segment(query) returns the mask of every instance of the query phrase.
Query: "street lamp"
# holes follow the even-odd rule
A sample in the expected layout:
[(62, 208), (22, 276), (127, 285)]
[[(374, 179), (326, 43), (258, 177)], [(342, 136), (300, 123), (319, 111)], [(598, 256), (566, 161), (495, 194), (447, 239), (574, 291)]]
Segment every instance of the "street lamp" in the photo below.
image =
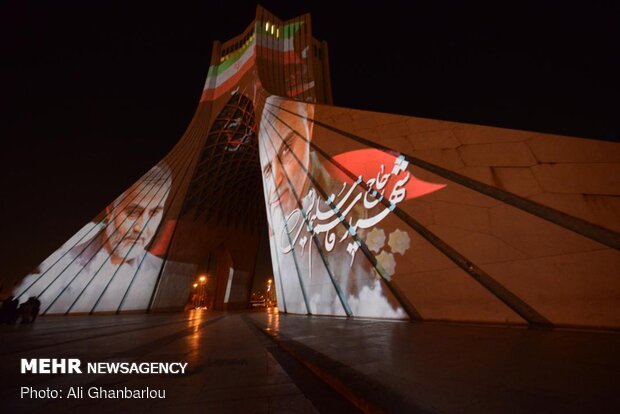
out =
[(270, 307), (272, 306), (273, 298), (273, 293), (271, 289), (272, 287), (272, 279), (268, 279), (267, 286), (267, 296), (268, 306)]
[(198, 287), (198, 283), (193, 283), (192, 288), (193, 286), (193, 291), (194, 291), (192, 295), (192, 300), (194, 308), (198, 308), (199, 306), (199, 297), (197, 292), (196, 289)]
[[(207, 276), (203, 274), (199, 276), (200, 288), (200, 306), (204, 308), (206, 300), (205, 302), (206, 287), (205, 285), (207, 280)], [(197, 286), (197, 282), (193, 285)]]

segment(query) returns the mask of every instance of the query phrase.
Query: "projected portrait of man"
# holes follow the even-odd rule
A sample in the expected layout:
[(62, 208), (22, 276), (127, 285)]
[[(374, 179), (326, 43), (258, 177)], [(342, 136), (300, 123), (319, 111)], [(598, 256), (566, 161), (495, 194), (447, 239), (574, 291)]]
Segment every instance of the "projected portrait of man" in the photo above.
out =
[[(271, 97), (267, 99), (261, 122), (259, 144), (266, 202), (269, 215), (272, 259), (277, 262), (273, 274), (280, 274), (280, 286), (289, 312), (400, 318), (407, 317), (398, 302), (391, 296), (384, 282), (394, 274), (393, 253), (386, 250), (386, 244), (380, 236), (393, 234), (396, 223), (385, 221), (390, 211), (366, 190), (322, 155), (320, 148), (320, 137), (313, 136), (315, 109), (314, 104)], [(415, 181), (406, 170), (406, 163), (396, 156), (376, 150), (347, 151), (332, 157), (340, 166), (347, 165), (356, 171), (353, 177), (362, 177), (363, 182), (376, 186), (386, 199), (399, 203), (412, 193), (406, 183)], [(374, 249), (370, 256), (360, 249), (360, 242), (370, 243)], [(393, 238), (401, 237), (403, 246), (408, 243), (408, 236), (395, 231)], [(361, 169), (355, 166), (361, 162), (365, 167)], [(380, 263), (380, 274), (374, 263)]]
[[(343, 184), (331, 182), (310, 143), (313, 139), (313, 122), (315, 108), (313, 104), (270, 97), (265, 106), (261, 124), (260, 151), (266, 201), (270, 213), (272, 256), (279, 263), (283, 291), (289, 311), (303, 313), (346, 314), (334, 286), (332, 278), (341, 286), (343, 298), (349, 294), (350, 282), (349, 273), (363, 273), (362, 278), (368, 278), (370, 269), (357, 267), (349, 269), (350, 257), (342, 247), (328, 252), (322, 241), (324, 236), (319, 235), (317, 239), (321, 239), (318, 247), (307, 229), (306, 221), (314, 214), (319, 198), (318, 184), (323, 192), (330, 192)], [(322, 261), (321, 254), (327, 259), (330, 267), (329, 271)], [(330, 211), (330, 207), (322, 203), (321, 211)], [(301, 292), (301, 283), (305, 291)], [(340, 232), (345, 229), (337, 227)]]
[(154, 168), (107, 207), (102, 218), (87, 225), (40, 265), (37, 270), (25, 278), (15, 292), (16, 296), (38, 296), (42, 303), (42, 309), (50, 313), (130, 310), (146, 309), (155, 285), (162, 260), (147, 251), (162, 221), (165, 204), (171, 189), (171, 174), (169, 168), (163, 164)]
[(298, 203), (307, 193), (309, 180), (308, 173), (310, 166), (310, 146), (309, 141), (312, 137), (314, 110), (314, 105), (270, 97), (264, 111), (269, 111), (262, 125), (262, 131), (266, 130), (265, 139), (261, 148), (261, 164), (267, 187), (267, 201), (271, 209), (278, 210), (281, 206), (285, 212), (289, 212), (298, 207)]
[[(295, 284), (297, 274), (293, 254), (282, 254), (282, 245), (287, 243), (285, 219), (288, 215), (297, 211), (310, 187), (308, 175), (306, 171), (310, 166), (310, 143), (313, 126), (314, 105), (287, 100), (272, 96), (267, 99), (261, 120), (259, 140), (259, 148), (265, 196), (265, 201), (268, 212), (270, 231), (270, 243), (272, 260), (277, 261), (274, 265), (274, 272), (277, 276), (279, 268), (285, 276), (281, 279), (283, 284), (275, 283), (281, 291), (276, 294), (285, 296), (289, 312), (306, 313), (305, 302), (299, 289), (299, 283)], [(280, 307), (283, 302), (279, 301)]]
[[(107, 215), (111, 219), (100, 236), (105, 239), (104, 246), (109, 255), (111, 263), (118, 264), (134, 261), (144, 253), (146, 247), (151, 241), (162, 219), (163, 213), (163, 203), (149, 203), (148, 190), (150, 189), (147, 181), (135, 189), (129, 191), (121, 201), (117, 201), (106, 209)], [(166, 192), (169, 188), (169, 182), (165, 183)]]

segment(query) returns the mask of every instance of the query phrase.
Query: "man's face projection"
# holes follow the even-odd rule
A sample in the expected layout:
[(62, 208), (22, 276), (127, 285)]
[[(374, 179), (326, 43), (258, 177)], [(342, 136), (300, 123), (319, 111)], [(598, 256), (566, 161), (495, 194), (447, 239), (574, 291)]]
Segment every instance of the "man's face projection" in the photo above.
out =
[(106, 247), (111, 254), (111, 260), (113, 264), (120, 264), (125, 261), (134, 259), (144, 253), (146, 247), (151, 241), (161, 222), (163, 215), (163, 207), (166, 197), (162, 195), (161, 190), (154, 198), (151, 185), (140, 184), (137, 188), (130, 190), (121, 197), (122, 201), (111, 209), (108, 214), (110, 221), (105, 229), (104, 237), (108, 237)]
[(292, 189), (300, 199), (304, 197), (308, 180), (310, 149), (310, 143), (312, 127), (311, 121), (307, 119), (307, 110), (313, 106), (298, 102), (284, 101), (278, 105), (299, 115), (294, 115), (274, 107), (269, 108), (274, 112), (276, 116), (269, 116), (270, 123), (266, 127), (267, 132), (261, 149), (266, 156), (263, 165), (264, 179), (267, 185), (267, 201), (272, 209), (281, 207), (288, 213), (299, 206)]

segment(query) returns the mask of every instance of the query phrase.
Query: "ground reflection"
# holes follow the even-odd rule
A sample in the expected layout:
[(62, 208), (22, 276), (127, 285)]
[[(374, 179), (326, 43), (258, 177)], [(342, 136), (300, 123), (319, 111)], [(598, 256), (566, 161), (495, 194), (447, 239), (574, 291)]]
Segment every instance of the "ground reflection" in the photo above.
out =
[(200, 324), (205, 320), (206, 316), (206, 309), (193, 309), (189, 311), (188, 327), (192, 333), (185, 337), (187, 342), (187, 347), (189, 350), (188, 357), (187, 361), (191, 364), (197, 361), (200, 349), (199, 344), (201, 337)]
[(270, 307), (268, 308), (267, 309), (267, 330), (271, 331), (278, 332), (280, 327), (279, 322), (280, 322), (279, 317), (279, 309), (276, 307)]

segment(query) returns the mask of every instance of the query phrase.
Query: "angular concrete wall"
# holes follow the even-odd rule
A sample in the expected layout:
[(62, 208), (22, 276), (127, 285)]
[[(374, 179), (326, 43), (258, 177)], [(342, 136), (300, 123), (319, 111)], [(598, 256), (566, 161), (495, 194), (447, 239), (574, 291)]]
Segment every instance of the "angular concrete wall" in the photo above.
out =
[[(620, 327), (620, 252), (609, 244), (617, 243), (620, 224), (620, 144), (554, 135), (322, 106), (317, 106), (317, 124), (324, 124), (325, 134), (340, 135), (346, 131), (354, 135), (353, 139), (323, 139), (322, 146), (328, 153), (335, 154), (360, 146), (355, 137), (392, 149), (456, 175), (457, 179), (414, 165), (411, 170), (418, 178), (448, 184), (443, 190), (422, 197), (402, 206), (403, 210), (510, 292), (524, 305), (553, 325), (600, 327)], [(425, 320), (481, 321), (486, 322), (523, 322), (522, 318), (473, 276), (450, 260), (441, 250), (419, 235), (412, 239), (413, 250), (408, 256), (411, 272), (396, 281)], [(579, 233), (570, 219), (595, 231), (603, 229), (603, 242)], [(512, 195), (531, 202), (532, 213), (501, 199)], [(551, 207), (551, 214), (568, 215), (569, 226), (552, 222), (545, 218), (549, 211)], [(470, 186), (472, 180), (497, 191), (498, 197), (477, 191)]]

